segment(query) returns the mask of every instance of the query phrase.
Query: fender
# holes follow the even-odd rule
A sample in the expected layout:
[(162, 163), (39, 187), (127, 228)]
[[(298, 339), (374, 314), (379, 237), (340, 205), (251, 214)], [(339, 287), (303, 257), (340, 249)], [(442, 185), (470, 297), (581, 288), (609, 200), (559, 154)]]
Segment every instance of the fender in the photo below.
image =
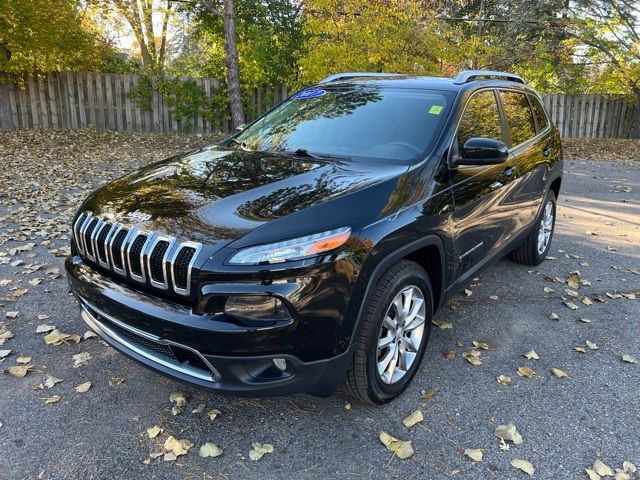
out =
[(428, 236), (410, 243), (388, 254), (379, 261), (372, 272), (363, 296), (363, 300), (359, 306), (357, 318), (351, 338), (350, 345), (353, 345), (353, 340), (360, 331), (363, 315), (364, 308), (368, 303), (376, 284), (386, 271), (396, 263), (412, 253), (428, 246), (437, 246), (440, 255), (441, 281), (439, 296), (439, 301), (438, 305), (434, 305), (434, 313), (441, 307), (444, 302), (446, 271), (446, 259), (442, 240), (436, 235), (428, 235)]

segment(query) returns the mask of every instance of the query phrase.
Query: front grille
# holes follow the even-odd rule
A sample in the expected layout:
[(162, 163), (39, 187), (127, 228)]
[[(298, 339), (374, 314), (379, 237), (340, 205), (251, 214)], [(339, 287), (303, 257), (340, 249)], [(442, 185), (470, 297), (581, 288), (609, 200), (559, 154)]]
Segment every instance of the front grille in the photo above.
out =
[(147, 231), (141, 231), (136, 228), (127, 229), (117, 222), (107, 221), (88, 212), (84, 212), (79, 215), (74, 223), (73, 232), (78, 252), (84, 258), (118, 274), (163, 290), (171, 290), (181, 295), (189, 295), (190, 289), (192, 267), (201, 248), (201, 244), (193, 242), (177, 242), (175, 238), (161, 235)]

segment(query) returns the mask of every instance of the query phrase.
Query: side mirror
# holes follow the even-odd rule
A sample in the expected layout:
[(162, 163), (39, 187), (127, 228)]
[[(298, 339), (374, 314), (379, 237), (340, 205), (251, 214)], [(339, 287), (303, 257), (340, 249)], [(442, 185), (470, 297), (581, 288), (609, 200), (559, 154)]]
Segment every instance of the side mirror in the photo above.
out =
[(235, 130), (236, 132), (240, 132), (244, 130), (246, 128), (246, 124), (241, 124), (237, 126)]
[(487, 138), (473, 137), (466, 141), (459, 156), (454, 161), (454, 165), (474, 165), (478, 166), (504, 163), (508, 158), (508, 148), (506, 144), (498, 140)]

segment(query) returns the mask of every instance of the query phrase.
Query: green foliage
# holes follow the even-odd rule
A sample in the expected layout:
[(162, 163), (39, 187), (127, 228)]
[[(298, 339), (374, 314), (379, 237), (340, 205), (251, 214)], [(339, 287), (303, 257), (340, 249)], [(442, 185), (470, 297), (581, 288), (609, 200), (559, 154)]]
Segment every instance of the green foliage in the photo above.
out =
[(153, 77), (142, 75), (136, 85), (129, 93), (129, 97), (136, 102), (140, 109), (148, 111), (152, 110), (153, 95), (154, 91), (162, 95), (163, 102), (171, 109), (176, 118), (180, 123), (183, 132), (188, 132), (191, 127), (191, 119), (201, 115), (206, 121), (219, 122), (226, 120), (228, 116), (228, 112), (226, 92), (218, 88), (211, 91), (211, 99), (208, 99), (205, 90), (193, 79), (186, 79), (171, 77)]
[(18, 76), (24, 74), (45, 73), (53, 71), (76, 70), (84, 69), (91, 70), (99, 64), (104, 51), (101, 40), (93, 36), (83, 27), (79, 0), (0, 0), (0, 75)]

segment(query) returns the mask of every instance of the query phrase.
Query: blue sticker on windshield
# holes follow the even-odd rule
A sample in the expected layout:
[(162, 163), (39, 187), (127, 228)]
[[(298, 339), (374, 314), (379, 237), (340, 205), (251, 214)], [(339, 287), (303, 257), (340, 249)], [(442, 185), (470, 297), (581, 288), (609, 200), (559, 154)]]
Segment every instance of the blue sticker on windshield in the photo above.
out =
[(321, 89), (309, 89), (297, 93), (292, 96), (292, 98), (297, 99), (305, 99), (321, 97), (327, 93), (325, 90)]

